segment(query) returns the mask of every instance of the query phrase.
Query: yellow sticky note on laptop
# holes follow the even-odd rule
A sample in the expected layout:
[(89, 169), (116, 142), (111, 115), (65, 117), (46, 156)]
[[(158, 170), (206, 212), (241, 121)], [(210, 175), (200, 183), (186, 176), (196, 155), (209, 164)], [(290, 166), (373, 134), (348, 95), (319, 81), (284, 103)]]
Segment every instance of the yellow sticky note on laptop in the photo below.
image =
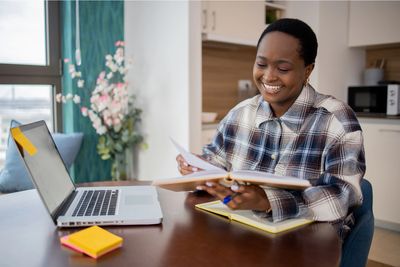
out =
[(25, 150), (27, 151), (30, 156), (36, 155), (37, 149), (32, 143), (22, 132), (19, 127), (17, 127), (11, 129), (11, 133), (16, 142)]
[(90, 256), (94, 258), (97, 258), (117, 248), (122, 246), (123, 239), (120, 237), (98, 226), (93, 226), (64, 237), (60, 239), (62, 244), (75, 250), (81, 252)]

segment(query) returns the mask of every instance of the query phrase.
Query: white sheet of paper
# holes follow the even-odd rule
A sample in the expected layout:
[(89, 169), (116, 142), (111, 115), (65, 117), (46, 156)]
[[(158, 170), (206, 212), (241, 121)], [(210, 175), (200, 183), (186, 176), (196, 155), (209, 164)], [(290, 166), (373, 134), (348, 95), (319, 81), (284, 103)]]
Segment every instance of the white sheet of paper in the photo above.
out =
[(186, 161), (187, 163), (198, 168), (205, 170), (222, 170), (222, 169), (209, 163), (206, 161), (194, 155), (185, 149), (174, 140), (171, 137), (170, 139), (171, 141), (174, 145), (178, 151), (183, 157)]

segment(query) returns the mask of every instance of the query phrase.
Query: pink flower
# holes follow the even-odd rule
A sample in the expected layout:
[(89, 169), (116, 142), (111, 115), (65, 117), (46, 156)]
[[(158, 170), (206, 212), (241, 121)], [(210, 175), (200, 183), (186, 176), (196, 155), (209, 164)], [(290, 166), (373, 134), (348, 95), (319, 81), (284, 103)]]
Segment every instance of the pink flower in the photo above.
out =
[(105, 71), (102, 71), (99, 75), (97, 79), (97, 82), (95, 83), (99, 84), (103, 82), (106, 75)]
[(104, 120), (106, 125), (109, 127), (112, 126), (113, 122), (113, 121), (109, 116), (108, 118)]
[(114, 123), (114, 126), (120, 125), (121, 124), (121, 120), (118, 118), (114, 118), (113, 125)]
[(99, 101), (104, 103), (108, 102), (110, 97), (108, 96), (110, 95), (105, 94), (103, 96), (102, 94), (99, 98)]
[(90, 103), (94, 104), (95, 103), (96, 103), (99, 96), (97, 95), (92, 95), (90, 99)]
[[(87, 103), (77, 95), (69, 94), (57, 94), (55, 98), (57, 102), (65, 103), (70, 101), (79, 106), (82, 116), (87, 117), (97, 134), (102, 135), (107, 134), (110, 132), (116, 134), (116, 136), (131, 135), (130, 129), (125, 129), (127, 117), (130, 111), (129, 101), (128, 86), (125, 76), (129, 67), (124, 58), (124, 41), (118, 40), (115, 44), (115, 54), (105, 54), (105, 69), (98, 74), (94, 88), (87, 88), (92, 90)], [(83, 88), (87, 86), (87, 81), (82, 78), (81, 67), (75, 64), (73, 59), (63, 58), (71, 78), (76, 81), (77, 88)], [(118, 140), (118, 144), (126, 146), (128, 141), (122, 140)], [(99, 151), (104, 160), (109, 152)]]
[(117, 88), (120, 88), (124, 87), (125, 84), (120, 82), (118, 83), (117, 84)]
[(81, 110), (82, 115), (85, 117), (89, 116), (88, 115), (88, 108), (84, 107), (82, 107)]
[(119, 41), (121, 40), (115, 42), (115, 46), (124, 46), (125, 45), (124, 41)]
[(72, 78), (75, 78), (76, 74), (76, 70), (75, 65), (71, 64), (69, 64), (69, 65), (68, 69), (69, 67), (69, 72)]
[(102, 71), (99, 75), (100, 80), (101, 79), (104, 79), (106, 74), (105, 71)]

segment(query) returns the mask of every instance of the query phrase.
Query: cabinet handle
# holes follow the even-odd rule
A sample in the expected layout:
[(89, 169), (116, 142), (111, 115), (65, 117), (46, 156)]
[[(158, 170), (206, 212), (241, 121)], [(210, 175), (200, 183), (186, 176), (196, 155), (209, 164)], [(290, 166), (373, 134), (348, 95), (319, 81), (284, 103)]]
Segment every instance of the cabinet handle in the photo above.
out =
[(387, 132), (396, 133), (400, 133), (400, 130), (392, 129), (379, 129), (379, 132)]
[(213, 32), (216, 28), (216, 13), (214, 10), (212, 13), (213, 21), (212, 28)]
[(206, 30), (208, 22), (207, 24), (207, 10), (205, 9), (203, 9), (203, 30)]

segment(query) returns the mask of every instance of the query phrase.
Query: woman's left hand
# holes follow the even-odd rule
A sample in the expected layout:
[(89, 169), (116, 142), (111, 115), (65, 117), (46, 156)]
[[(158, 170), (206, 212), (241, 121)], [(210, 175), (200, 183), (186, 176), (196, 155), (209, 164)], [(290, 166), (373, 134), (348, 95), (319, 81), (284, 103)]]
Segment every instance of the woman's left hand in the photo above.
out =
[(206, 182), (206, 185), (198, 186), (197, 189), (206, 191), (210, 194), (216, 197), (222, 201), (228, 200), (230, 195), (231, 200), (225, 204), (232, 209), (237, 210), (249, 210), (266, 211), (270, 209), (270, 204), (266, 195), (265, 191), (260, 187), (256, 185), (239, 185), (235, 184), (230, 187), (227, 187), (215, 182)]

